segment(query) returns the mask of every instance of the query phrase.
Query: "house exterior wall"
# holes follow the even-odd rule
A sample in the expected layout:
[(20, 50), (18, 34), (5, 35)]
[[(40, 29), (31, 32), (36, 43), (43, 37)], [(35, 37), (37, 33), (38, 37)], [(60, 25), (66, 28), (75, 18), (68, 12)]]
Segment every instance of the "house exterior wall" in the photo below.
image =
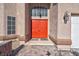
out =
[(12, 16), (16, 17), (16, 25), (15, 23), (16, 28), (15, 31), (16, 29), (15, 33), (16, 31), (15, 35), (12, 36), (18, 35), (19, 39), (19, 40), (23, 40), (24, 42), (25, 36), (25, 4), (24, 3), (22, 4), (18, 3), (20, 4), (12, 3), (4, 3), (2, 4), (1, 2), (0, 7), (0, 13), (1, 13), (0, 17), (1, 15), (0, 20), (0, 25), (1, 23), (0, 28), (1, 26), (0, 33), (0, 39), (1, 37), (0, 41), (1, 39), (2, 41), (4, 36), (8, 36), (7, 31), (7, 16)]
[(19, 35), (20, 40), (25, 40), (25, 4), (23, 3), (20, 3), (16, 4), (16, 34)]
[(4, 22), (5, 20), (4, 24), (5, 26), (4, 25), (5, 31), (4, 29), (5, 35), (9, 35), (7, 33), (7, 16), (11, 16), (16, 17), (16, 4), (15, 3), (11, 4), (13, 3), (4, 3), (3, 7), (4, 5)]
[[(58, 33), (59, 35), (58, 35), (58, 38), (71, 39), (71, 23), (70, 22), (71, 20), (69, 20), (67, 24), (64, 24), (64, 22), (63, 22), (63, 17), (65, 12), (68, 11), (71, 16), (71, 13), (75, 13), (75, 14), (78, 14), (79, 13), (79, 7), (78, 6), (79, 6), (79, 4), (76, 3), (76, 4), (75, 3), (74, 4), (73, 3), (70, 4), (70, 3), (69, 4), (67, 3), (66, 4), (59, 4), (58, 15), (60, 16), (58, 18), (59, 20), (58, 20), (58, 24), (59, 24), (58, 26), (59, 26)], [(62, 28), (60, 29), (60, 28)], [(63, 33), (64, 32), (64, 33)], [(63, 35), (64, 34), (64, 35)]]
[[(70, 48), (70, 46), (72, 44), (72, 40), (71, 40), (71, 14), (73, 13), (73, 14), (78, 14), (79, 13), (79, 4), (75, 3), (73, 4), (73, 3), (66, 3), (66, 4), (65, 3), (60, 3), (58, 4), (58, 29), (57, 29), (57, 43), (58, 43), (58, 45), (61, 45), (61, 46), (57, 46), (63, 48), (64, 46), (65, 48)], [(64, 24), (64, 20), (63, 20), (63, 17), (65, 12), (68, 11), (69, 12), (70, 18), (69, 18), (69, 21), (67, 22), (67, 24)], [(63, 46), (62, 45), (63, 45)], [(67, 46), (67, 47), (66, 47)]]
[(4, 38), (7, 38), (4, 36), (7, 36), (8, 39), (7, 28), (7, 16), (15, 16), (16, 18), (16, 4), (15, 3), (11, 4), (13, 3), (0, 3), (0, 15), (1, 13), (0, 18), (0, 40), (4, 40)]
[(3, 3), (0, 3), (0, 36), (6, 35), (5, 34), (5, 29), (4, 26), (5, 28), (4, 21), (4, 7)]
[[(24, 41), (25, 41), (27, 35), (28, 36), (27, 34), (29, 33), (29, 24), (30, 26), (28, 19), (29, 21), (29, 14), (31, 14), (27, 11), (29, 11), (28, 3), (25, 7), (25, 3), (16, 3), (18, 4), (14, 3), (4, 3), (2, 4), (1, 2), (0, 7), (0, 15), (1, 13), (0, 18), (0, 29), (1, 27), (0, 32), (0, 38), (3, 39), (3, 36), (7, 36), (8, 35), (7, 32), (7, 16), (12, 16), (16, 17), (16, 31), (15, 35), (18, 35), (19, 39), (19, 40)], [(25, 10), (26, 8), (26, 12)], [(26, 17), (25, 18), (25, 16), (26, 16)], [(28, 38), (27, 37), (27, 39), (28, 39)]]
[(77, 4), (73, 3), (75, 4), (71, 3), (68, 4), (67, 2), (66, 4), (64, 3), (62, 4), (61, 2), (58, 7), (58, 34), (57, 38), (64, 39), (71, 39), (71, 18), (69, 20), (66, 25), (65, 23), (64, 25), (64, 22), (63, 17), (65, 12), (68, 11), (71, 17), (71, 12), (72, 13), (76, 13), (75, 14), (77, 13), (78, 15), (79, 11), (79, 6), (78, 8), (79, 4), (75, 3)]
[(49, 22), (50, 26), (49, 24), (50, 28), (49, 33), (49, 38), (56, 43), (57, 35), (57, 29), (58, 17), (58, 4), (55, 5), (51, 4), (50, 7), (50, 17)]
[[(49, 38), (59, 47), (57, 48), (64, 48), (62, 49), (66, 48), (70, 48), (71, 44), (72, 44), (71, 35), (71, 14), (79, 14), (79, 4), (75, 3), (74, 4), (72, 3), (65, 3), (67, 4), (63, 3), (57, 3), (59, 4), (55, 3), (50, 3), (52, 4), (47, 5), (49, 4), (40, 4), (40, 6), (43, 6), (49, 9), (49, 13), (48, 17), (49, 23), (49, 32), (48, 30), (49, 34)], [(0, 3), (0, 15), (1, 13), (0, 18), (0, 36), (3, 35), (7, 35), (7, 16), (15, 16), (16, 18), (16, 35), (19, 35), (20, 40), (25, 41), (27, 41), (31, 39), (31, 28), (32, 30), (31, 25), (32, 25), (31, 22), (31, 17), (32, 19), (30, 11), (32, 7), (33, 8), (35, 6), (39, 6), (38, 4), (34, 4), (22, 3), (17, 3), (19, 4), (13, 3), (14, 4), (10, 3), (4, 3), (6, 4)], [(66, 25), (65, 23), (64, 25), (64, 21), (63, 18), (64, 14), (67, 10), (68, 11), (70, 16), (69, 20)]]
[[(72, 43), (71, 36), (71, 14), (78, 14), (79, 13), (78, 9), (79, 11), (79, 7), (78, 6), (79, 4), (75, 4), (76, 3), (72, 4), (74, 3), (65, 3), (67, 4), (63, 3), (59, 3), (57, 4), (51, 4), (50, 7), (50, 21), (49, 19), (50, 23), (50, 32), (49, 37), (57, 46), (59, 50), (62, 49), (68, 49), (66, 50), (70, 49)], [(66, 25), (65, 23), (64, 25), (64, 18), (63, 20), (64, 14), (67, 10), (68, 11), (70, 16), (69, 20)]]
[(30, 40), (31, 40), (31, 13), (30, 9), (31, 7), (29, 3), (25, 3), (25, 35), (26, 41), (25, 39), (26, 42)]

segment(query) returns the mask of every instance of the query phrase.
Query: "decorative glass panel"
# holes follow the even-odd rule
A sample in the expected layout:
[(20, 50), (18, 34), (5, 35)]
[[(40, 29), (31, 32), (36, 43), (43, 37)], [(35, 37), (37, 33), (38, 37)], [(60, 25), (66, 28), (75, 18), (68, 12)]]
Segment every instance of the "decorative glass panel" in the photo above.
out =
[(44, 12), (44, 16), (47, 16), (47, 9), (45, 9)]
[(47, 15), (47, 8), (33, 8), (32, 11), (32, 16), (42, 16), (46, 17)]
[(44, 9), (41, 8), (41, 16), (44, 16)]
[(33, 9), (32, 10), (32, 16), (36, 16), (36, 15), (35, 11), (37, 10)]
[(40, 9), (36, 9), (36, 16), (40, 16)]

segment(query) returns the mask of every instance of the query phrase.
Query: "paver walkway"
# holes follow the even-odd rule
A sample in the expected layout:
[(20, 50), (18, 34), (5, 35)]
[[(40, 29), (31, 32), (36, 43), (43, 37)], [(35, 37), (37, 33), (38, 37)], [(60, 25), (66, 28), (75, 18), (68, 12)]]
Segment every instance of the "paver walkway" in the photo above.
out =
[(25, 47), (18, 52), (16, 56), (73, 56), (73, 52), (72, 54), (70, 51), (58, 51), (55, 45), (32, 45), (28, 46), (26, 45)]

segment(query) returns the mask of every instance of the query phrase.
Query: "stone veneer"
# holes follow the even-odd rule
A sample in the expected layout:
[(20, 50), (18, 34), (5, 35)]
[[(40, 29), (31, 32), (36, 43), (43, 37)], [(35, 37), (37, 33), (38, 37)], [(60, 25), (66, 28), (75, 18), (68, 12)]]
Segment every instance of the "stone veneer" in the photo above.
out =
[(0, 44), (0, 56), (6, 56), (11, 54), (12, 52), (12, 42), (10, 41), (2, 41)]

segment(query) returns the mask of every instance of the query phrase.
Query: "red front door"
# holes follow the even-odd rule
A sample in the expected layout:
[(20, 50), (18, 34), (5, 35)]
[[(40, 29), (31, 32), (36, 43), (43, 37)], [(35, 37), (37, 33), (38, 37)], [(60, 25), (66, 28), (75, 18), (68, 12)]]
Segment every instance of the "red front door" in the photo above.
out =
[(47, 38), (48, 36), (48, 19), (32, 19), (32, 38)]

